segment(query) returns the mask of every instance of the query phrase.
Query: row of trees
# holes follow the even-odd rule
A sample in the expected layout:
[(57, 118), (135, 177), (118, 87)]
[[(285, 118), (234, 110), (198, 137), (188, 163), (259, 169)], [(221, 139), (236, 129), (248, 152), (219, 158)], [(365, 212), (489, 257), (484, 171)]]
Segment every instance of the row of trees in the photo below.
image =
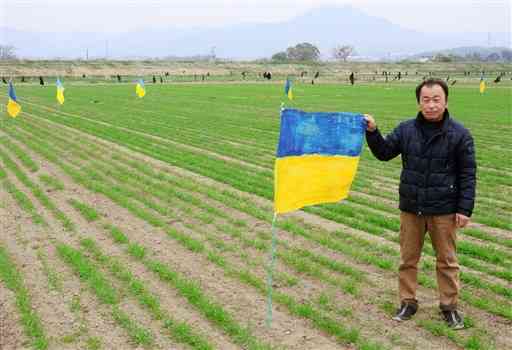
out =
[[(502, 49), (491, 53), (477, 52), (477, 51), (463, 55), (451, 54), (444, 54), (440, 53), (429, 57), (432, 61), (439, 62), (461, 62), (465, 61), (486, 62), (512, 62), (512, 50), (508, 49)], [(284, 51), (276, 53), (271, 57), (272, 61), (282, 62), (291, 61), (318, 61), (320, 58), (320, 50), (314, 45), (308, 42), (304, 42), (293, 46), (289, 47)], [(331, 57), (336, 60), (341, 61), (347, 61), (348, 58), (355, 53), (353, 46), (347, 45), (339, 45), (331, 50)]]
[[(512, 50), (508, 49), (504, 49), (488, 54), (476, 52), (463, 55), (449, 54), (438, 54), (429, 58), (433, 61), (442, 62), (478, 61), (479, 62), (512, 62)], [(320, 58), (320, 50), (314, 45), (308, 42), (304, 42), (293, 46), (289, 47), (284, 51), (276, 53), (271, 57), (272, 61), (280, 62), (293, 61), (318, 61)], [(338, 45), (331, 50), (331, 57), (336, 60), (346, 62), (349, 57), (355, 53), (354, 47), (350, 45)], [(0, 60), (12, 60), (17, 58), (15, 53), (16, 49), (11, 45), (0, 45)], [(192, 59), (197, 60), (211, 60), (212, 56), (193, 56)]]
[[(308, 42), (304, 42), (287, 48), (286, 51), (279, 52), (273, 55), (272, 58), (273, 61), (318, 61), (320, 58), (320, 50), (316, 46)], [(348, 57), (354, 53), (354, 47), (349, 45), (339, 45), (332, 49), (331, 53), (332, 57), (336, 60), (341, 60), (346, 61)]]
[(432, 60), (439, 62), (455, 62), (466, 61), (489, 62), (512, 62), (512, 50), (508, 49), (503, 50), (487, 54), (475, 52), (468, 54), (464, 55), (448, 54), (438, 54), (433, 56)]

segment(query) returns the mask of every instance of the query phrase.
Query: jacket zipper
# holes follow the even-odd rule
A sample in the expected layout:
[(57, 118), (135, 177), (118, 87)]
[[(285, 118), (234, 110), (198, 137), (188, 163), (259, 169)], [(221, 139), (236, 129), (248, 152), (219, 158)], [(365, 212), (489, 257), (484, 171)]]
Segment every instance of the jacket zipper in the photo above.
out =
[[(423, 147), (422, 153), (424, 156), (426, 152), (428, 147), (433, 141), (433, 140), (439, 136), (441, 136), (446, 132), (442, 131), (435, 134), (428, 140), (427, 141)], [(429, 155), (428, 166), (426, 172), (426, 176), (424, 185), (425, 193), (425, 197), (426, 195), (426, 190), (430, 174), (431, 157)], [(418, 209), (418, 215), (422, 216), (422, 211)]]

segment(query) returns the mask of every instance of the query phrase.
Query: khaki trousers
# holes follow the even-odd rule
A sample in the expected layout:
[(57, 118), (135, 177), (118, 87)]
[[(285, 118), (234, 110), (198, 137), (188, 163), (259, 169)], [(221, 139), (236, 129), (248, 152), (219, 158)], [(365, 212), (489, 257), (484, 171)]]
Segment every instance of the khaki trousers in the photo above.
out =
[(400, 300), (417, 303), (416, 292), (418, 284), (417, 279), (418, 266), (426, 232), (430, 234), (432, 245), (436, 253), (436, 268), (441, 310), (456, 310), (460, 287), (459, 276), (459, 266), (456, 254), (456, 231), (455, 214), (427, 216), (419, 216), (413, 213), (401, 212), (400, 243), (401, 260), (399, 270), (399, 292)]

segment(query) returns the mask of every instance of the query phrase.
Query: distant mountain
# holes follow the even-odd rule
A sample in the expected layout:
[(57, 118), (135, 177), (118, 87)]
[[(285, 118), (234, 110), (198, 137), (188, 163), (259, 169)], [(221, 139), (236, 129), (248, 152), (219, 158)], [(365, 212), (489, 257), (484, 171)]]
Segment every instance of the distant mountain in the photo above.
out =
[[(30, 58), (85, 58), (86, 52), (92, 57), (126, 58), (131, 57), (152, 57), (204, 55), (209, 53), (214, 46), (217, 57), (237, 59), (251, 59), (269, 57), (273, 54), (301, 42), (310, 42), (320, 49), (324, 58), (329, 58), (331, 48), (340, 44), (348, 44), (353, 45), (359, 55), (371, 57), (394, 57), (398, 55), (409, 55), (419, 52), (437, 50), (463, 46), (485, 46), (488, 40), (488, 33), (446, 33), (428, 34), (403, 28), (385, 19), (370, 16), (352, 6), (343, 7), (327, 7), (316, 9), (282, 23), (258, 23), (234, 25), (218, 28), (177, 29), (171, 27), (165, 30), (143, 30), (121, 34), (87, 33), (37, 33), (0, 28), (5, 33), (9, 44), (16, 46), (18, 56)], [(493, 43), (498, 46), (510, 47), (510, 33), (492, 33)]]

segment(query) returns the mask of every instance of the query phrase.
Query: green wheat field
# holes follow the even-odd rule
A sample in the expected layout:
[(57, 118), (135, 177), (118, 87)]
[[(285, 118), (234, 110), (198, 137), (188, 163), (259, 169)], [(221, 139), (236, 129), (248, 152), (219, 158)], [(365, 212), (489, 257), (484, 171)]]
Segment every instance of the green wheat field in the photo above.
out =
[(134, 83), (84, 84), (64, 81), (66, 102), (61, 106), (56, 102), (54, 85), (17, 84), (15, 89), (23, 112), (15, 119), (9, 118), (3, 101), (0, 116), (0, 348), (73, 349), (508, 349), (512, 348), (512, 86), (489, 83), (484, 95), (479, 93), (478, 82), (451, 86), (448, 107), (452, 116), (469, 128), (475, 139), (478, 168), (477, 199), (471, 226), (458, 232), (458, 254), (461, 266), (461, 307), (467, 328), (459, 332), (447, 328), (439, 315), (434, 252), (427, 237), (420, 266), (419, 311), (412, 321), (398, 324), (390, 319), (398, 304), (399, 224), (398, 187), (401, 165), (399, 157), (387, 163), (376, 160), (365, 145), (349, 199), (338, 203), (310, 207), (277, 218), (277, 247), (273, 286), (273, 321), (267, 328), (267, 278), (273, 211), (273, 171), (281, 105), (311, 111), (346, 111), (372, 114), (384, 134), (416, 113), (415, 82), (336, 84), (295, 83), (293, 102), (285, 99), (282, 82), (225, 82), (158, 84), (146, 83), (146, 97), (136, 98)]

